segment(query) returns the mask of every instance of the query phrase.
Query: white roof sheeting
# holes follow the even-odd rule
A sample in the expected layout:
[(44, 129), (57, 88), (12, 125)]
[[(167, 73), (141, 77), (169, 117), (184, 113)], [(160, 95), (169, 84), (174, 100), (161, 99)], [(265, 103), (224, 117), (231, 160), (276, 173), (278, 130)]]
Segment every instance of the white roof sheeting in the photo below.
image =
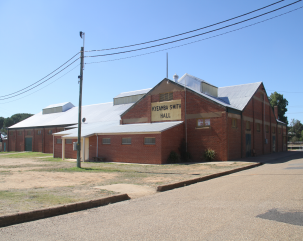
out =
[(240, 85), (233, 86), (223, 87), (218, 88), (218, 98), (225, 102), (233, 107), (242, 111), (245, 108), (249, 101), (257, 90), (262, 82), (255, 82), (257, 83), (253, 83)]
[[(184, 122), (182, 121), (174, 121), (172, 122), (147, 123), (134, 124), (122, 125), (116, 122), (99, 122), (87, 124), (82, 124), (81, 131), (81, 137), (87, 137), (91, 136), (95, 134), (103, 135), (112, 134), (127, 134), (132, 133), (136, 134), (156, 132), (162, 132)], [(76, 129), (72, 129), (56, 133), (53, 135), (59, 136), (63, 135), (63, 138), (77, 138), (78, 134), (78, 128), (74, 128)]]
[(148, 89), (136, 90), (137, 91), (123, 92), (121, 93), (115, 97), (113, 98), (119, 98), (128, 96), (139, 95), (148, 93), (152, 88), (146, 88)]
[[(22, 128), (31, 127), (48, 126), (65, 125), (69, 125), (73, 124), (78, 123), (78, 107), (74, 107), (64, 112), (54, 113), (43, 115), (41, 112), (26, 119), (10, 127), (11, 128)], [(126, 110), (133, 105), (133, 103), (129, 104), (125, 104), (119, 105), (114, 106), (112, 102), (107, 103), (97, 104), (92, 105), (82, 106), (82, 118), (86, 118), (86, 122), (90, 123), (94, 122), (107, 121), (115, 121), (118, 123), (120, 119), (120, 114)]]

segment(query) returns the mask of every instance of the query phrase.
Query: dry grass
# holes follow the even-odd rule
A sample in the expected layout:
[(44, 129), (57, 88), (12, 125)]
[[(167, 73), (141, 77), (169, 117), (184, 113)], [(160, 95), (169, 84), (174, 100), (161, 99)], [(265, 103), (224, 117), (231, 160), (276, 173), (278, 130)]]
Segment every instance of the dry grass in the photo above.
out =
[(0, 155), (0, 215), (8, 214), (22, 211), (26, 211), (79, 201), (89, 200), (108, 196), (116, 193), (107, 190), (97, 189), (93, 187), (117, 184), (133, 184), (155, 188), (160, 185), (178, 182), (229, 170), (251, 164), (253, 163), (235, 162), (209, 163), (191, 163), (181, 164), (159, 165), (128, 164), (118, 163), (93, 163), (91, 162), (81, 163), (82, 168), (77, 168), (75, 162), (63, 161), (58, 158), (53, 158), (48, 154), (26, 152), (6, 155)]

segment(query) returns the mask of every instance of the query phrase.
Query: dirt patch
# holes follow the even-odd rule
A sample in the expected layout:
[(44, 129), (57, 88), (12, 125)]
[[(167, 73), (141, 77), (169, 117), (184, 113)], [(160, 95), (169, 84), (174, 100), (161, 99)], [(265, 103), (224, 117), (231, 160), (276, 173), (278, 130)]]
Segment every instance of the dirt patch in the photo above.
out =
[(1, 184), (0, 186), (0, 190), (15, 189), (37, 188), (46, 187), (53, 187), (81, 185), (101, 182), (107, 180), (105, 179), (110, 179), (114, 178), (117, 174), (111, 173), (79, 173), (49, 172), (37, 172), (30, 171), (26, 172), (16, 172), (4, 178), (0, 179)]
[(103, 189), (116, 192), (121, 194), (126, 193), (132, 198), (136, 198), (144, 196), (149, 195), (156, 193), (156, 192), (155, 188), (152, 188), (148, 186), (144, 186), (129, 184), (112, 184), (114, 185), (98, 186), (97, 186), (93, 188), (99, 189)]

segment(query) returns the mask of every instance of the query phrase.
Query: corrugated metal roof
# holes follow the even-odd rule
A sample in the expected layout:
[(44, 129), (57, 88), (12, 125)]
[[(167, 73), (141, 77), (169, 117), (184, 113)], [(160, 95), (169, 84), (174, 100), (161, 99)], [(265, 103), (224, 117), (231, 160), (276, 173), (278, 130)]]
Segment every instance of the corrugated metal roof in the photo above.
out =
[(113, 98), (118, 98), (123, 97), (136, 95), (143, 94), (145, 94), (151, 90), (153, 88), (146, 88), (148, 89), (136, 90), (137, 91), (123, 92), (121, 93), (115, 97)]
[[(182, 121), (175, 121), (171, 122), (148, 123), (121, 125), (117, 122), (101, 122), (82, 124), (81, 131), (81, 137), (86, 137), (91, 136), (97, 134), (116, 134), (139, 133), (143, 133), (162, 132), (173, 127), (182, 123)], [(53, 134), (57, 136), (62, 135), (66, 138), (77, 138), (78, 134), (78, 128), (74, 128), (76, 129), (71, 129)]]
[[(22, 121), (10, 127), (11, 128), (22, 128), (31, 127), (48, 126), (65, 125), (69, 125), (73, 124), (78, 123), (78, 107), (74, 107), (64, 112), (55, 113), (44, 115), (41, 112)], [(86, 122), (90, 123), (94, 122), (107, 121), (120, 121), (120, 114), (133, 105), (134, 104), (126, 104), (118, 105), (114, 106), (112, 102), (107, 103), (98, 104), (83, 106), (82, 109), (82, 118), (86, 117)]]
[(44, 108), (44, 109), (58, 107), (63, 106), (71, 102), (63, 102), (65, 103), (53, 104), (52, 104)]
[(257, 90), (262, 82), (258, 82), (254, 83), (239, 85), (224, 87), (219, 87), (218, 90), (218, 98), (225, 102), (233, 107), (242, 111), (248, 103), (249, 101)]
[(287, 125), (287, 124), (277, 119), (276, 120), (276, 121), (282, 124)]

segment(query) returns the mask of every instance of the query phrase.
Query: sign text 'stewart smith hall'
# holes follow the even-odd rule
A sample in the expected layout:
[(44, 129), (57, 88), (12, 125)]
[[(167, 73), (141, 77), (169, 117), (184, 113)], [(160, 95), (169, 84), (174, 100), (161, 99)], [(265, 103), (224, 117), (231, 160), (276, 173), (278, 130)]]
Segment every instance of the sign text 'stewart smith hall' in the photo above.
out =
[[(122, 93), (115, 97), (113, 103), (106, 103), (86, 106), (82, 107), (82, 116), (86, 118), (86, 122), (82, 124), (81, 147), (81, 160), (91, 160), (95, 157), (102, 157), (109, 161), (120, 162), (161, 164), (166, 163), (171, 151), (180, 152), (181, 145), (185, 145), (193, 161), (200, 161), (205, 149), (210, 148), (216, 151), (216, 160), (231, 160), (253, 155), (261, 155), (273, 152), (286, 151), (286, 124), (278, 120), (277, 108), (273, 111), (270, 105), (264, 86), (262, 82), (218, 88), (196, 77), (186, 74), (179, 79), (175, 74), (174, 80), (164, 79), (151, 89), (142, 90)], [(47, 106), (39, 113), (9, 128), (9, 136), (8, 151), (38, 151), (48, 153), (53, 153), (54, 157), (67, 158), (76, 158), (77, 153), (73, 149), (73, 142), (77, 142), (77, 122), (78, 108), (69, 102)]]

